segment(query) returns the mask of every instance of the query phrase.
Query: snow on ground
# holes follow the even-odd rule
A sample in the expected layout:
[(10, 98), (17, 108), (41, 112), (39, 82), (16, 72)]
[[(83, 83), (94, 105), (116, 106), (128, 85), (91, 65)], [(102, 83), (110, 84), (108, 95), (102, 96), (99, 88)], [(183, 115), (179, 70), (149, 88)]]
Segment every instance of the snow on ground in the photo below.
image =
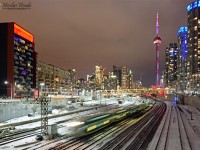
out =
[[(3, 146), (0, 147), (0, 150), (13, 150), (13, 149), (17, 150), (21, 150), (23, 148), (19, 145), (22, 145), (30, 143), (37, 142), (35, 139), (35, 136), (33, 136), (28, 138), (27, 138), (16, 141), (9, 144), (7, 144)], [(21, 147), (18, 147), (19, 146)]]
[[(100, 100), (87, 100), (84, 102), (83, 103), (83, 107), (82, 105), (81, 107), (79, 103), (74, 104), (74, 103), (70, 105), (77, 109), (78, 110), (86, 109), (89, 107), (84, 107), (84, 106), (95, 107), (98, 105), (109, 105), (109, 107), (106, 107), (98, 108), (98, 110), (93, 109), (92, 111), (82, 112), (77, 113), (64, 116), (56, 118), (50, 119), (49, 120), (49, 124), (52, 124), (59, 121), (68, 119), (72, 118), (76, 118), (87, 115), (92, 113), (96, 113), (100, 111), (105, 112), (107, 112), (106, 111), (119, 106), (124, 106), (129, 105), (138, 104), (142, 102), (142, 100), (134, 97), (123, 98), (123, 102), (122, 104), (118, 104), (118, 101), (116, 97), (113, 97), (109, 98), (104, 98)], [(25, 138), (25, 139), (10, 143), (0, 147), (0, 149), (13, 149), (14, 147), (14, 146), (28, 143), (35, 142), (36, 142), (35, 137), (36, 136), (31, 136), (33, 137)], [(32, 120), (40, 118), (42, 116), (36, 114), (35, 116), (31, 117), (26, 116), (13, 119), (7, 121), (7, 124), (25, 121), (30, 120)], [(21, 129), (38, 127), (42, 124), (41, 123), (40, 121), (36, 122), (30, 123), (23, 125), (17, 126), (16, 129)], [(59, 124), (58, 131), (59, 134), (64, 135), (68, 133), (69, 131), (65, 126), (64, 122), (63, 124)], [(63, 111), (61, 110), (58, 111), (59, 114), (67, 112), (66, 110)], [(21, 149), (19, 148), (14, 148), (17, 149)], [(53, 110), (56, 111), (58, 110)]]
[[(179, 146), (183, 146), (183, 149), (189, 149), (185, 147), (188, 147), (194, 149), (199, 149), (200, 145), (199, 140), (200, 142), (200, 138), (196, 135), (198, 135), (198, 132), (191, 128), (195, 125), (195, 127), (200, 129), (199, 117), (199, 111), (196, 111), (197, 115), (192, 119), (191, 118), (191, 114), (189, 114), (187, 109), (190, 108), (190, 112), (196, 110), (196, 108), (190, 106), (184, 105), (177, 105), (176, 102), (172, 101), (167, 101), (165, 102), (167, 105), (167, 109), (165, 114), (150, 144), (149, 145), (148, 150), (153, 150), (157, 148), (157, 149), (161, 149), (166, 146), (167, 149), (175, 149), (177, 150), (182, 148)], [(177, 106), (181, 108), (180, 111), (177, 107)], [(189, 139), (190, 146), (189, 146), (188, 141)], [(158, 140), (159, 142), (158, 146), (157, 144)], [(165, 143), (166, 141), (167, 139), (167, 144)], [(160, 137), (160, 142), (159, 140)]]
[[(85, 100), (87, 101), (83, 102), (83, 106), (86, 105), (91, 107), (97, 105), (115, 105), (124, 106), (134, 104), (136, 105), (141, 103), (141, 100), (137, 100), (139, 99), (135, 97), (127, 98), (126, 97), (122, 104), (118, 104), (118, 101), (116, 97), (113, 97), (109, 98), (104, 98), (100, 100)], [(40, 118), (42, 116), (39, 114), (34, 114), (34, 115), (30, 117), (26, 116), (21, 117), (12, 119), (2, 123), (0, 124), (3, 125), (8, 124), (21, 122), (24, 121), (32, 120)], [(56, 109), (52, 110), (52, 112), (54, 114), (50, 114), (47, 116), (51, 116), (55, 114), (60, 114), (70, 112), (67, 110), (61, 110)], [(78, 104), (72, 104), (70, 105), (78, 110), (84, 109), (84, 107), (80, 107), (80, 104), (76, 103)], [(49, 119), (50, 121), (53, 120), (55, 120), (49, 123), (54, 123), (54, 121), (59, 121), (58, 119), (52, 118), (54, 119)], [(36, 126), (28, 126), (28, 128), (34, 127)], [(20, 128), (26, 127), (26, 125), (21, 127)], [(61, 118), (63, 117), (58, 117)], [(65, 119), (67, 119), (66, 117)]]
[(196, 134), (200, 137), (200, 111), (196, 108), (191, 106), (185, 105), (178, 105), (182, 110), (184, 115), (187, 119), (192, 128)]

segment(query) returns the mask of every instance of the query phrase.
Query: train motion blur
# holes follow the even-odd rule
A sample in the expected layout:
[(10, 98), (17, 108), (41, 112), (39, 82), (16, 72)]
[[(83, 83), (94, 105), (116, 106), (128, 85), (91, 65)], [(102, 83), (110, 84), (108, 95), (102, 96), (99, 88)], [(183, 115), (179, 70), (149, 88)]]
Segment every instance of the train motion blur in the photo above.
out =
[(77, 119), (67, 124), (66, 125), (69, 131), (69, 134), (70, 136), (79, 137), (85, 136), (97, 131), (115, 122), (117, 122), (129, 116), (133, 115), (146, 109), (153, 106), (155, 103), (156, 102), (152, 101), (147, 103), (142, 103), (138, 105), (132, 105), (126, 106), (108, 111), (109, 112), (103, 112), (91, 115)]

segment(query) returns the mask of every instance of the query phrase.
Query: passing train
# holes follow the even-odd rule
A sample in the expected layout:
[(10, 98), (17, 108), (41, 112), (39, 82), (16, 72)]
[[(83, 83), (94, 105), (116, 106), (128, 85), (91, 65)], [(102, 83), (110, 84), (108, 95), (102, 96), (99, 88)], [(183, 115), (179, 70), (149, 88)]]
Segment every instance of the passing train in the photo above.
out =
[(103, 128), (111, 124), (112, 123), (117, 122), (127, 117), (137, 113), (138, 112), (154, 105), (154, 103), (150, 103), (152, 104), (142, 104), (135, 106), (136, 105), (127, 106), (123, 108), (119, 108), (111, 110), (107, 112), (103, 112), (96, 114), (91, 115), (80, 118), (71, 122), (67, 124), (66, 125), (69, 131), (69, 135), (71, 136), (80, 137), (85, 136)]

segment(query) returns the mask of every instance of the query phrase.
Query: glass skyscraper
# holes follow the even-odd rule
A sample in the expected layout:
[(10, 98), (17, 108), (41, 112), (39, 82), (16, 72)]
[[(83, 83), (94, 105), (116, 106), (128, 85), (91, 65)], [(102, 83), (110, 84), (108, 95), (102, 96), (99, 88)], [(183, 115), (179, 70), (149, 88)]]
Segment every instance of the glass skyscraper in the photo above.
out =
[(178, 63), (177, 67), (178, 65), (177, 76), (178, 85), (177, 89), (182, 91), (186, 90), (186, 86), (187, 72), (187, 67), (188, 51), (188, 44), (187, 40), (188, 32), (188, 28), (186, 27), (180, 27), (177, 34), (178, 38)]

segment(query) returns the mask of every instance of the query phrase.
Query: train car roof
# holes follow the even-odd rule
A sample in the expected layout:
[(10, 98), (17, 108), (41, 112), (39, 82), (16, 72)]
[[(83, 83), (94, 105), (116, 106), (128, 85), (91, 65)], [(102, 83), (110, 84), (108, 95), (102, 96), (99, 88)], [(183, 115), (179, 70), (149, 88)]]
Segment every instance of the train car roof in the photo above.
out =
[(134, 105), (130, 105), (128, 106), (120, 107), (109, 110), (106, 112), (99, 112), (92, 114), (84, 116), (80, 116), (80, 117), (74, 120), (75, 121), (82, 122), (86, 122), (84, 123), (89, 122), (94, 122), (96, 118), (97, 119), (102, 119), (116, 113), (120, 113), (124, 111), (126, 111), (131, 108), (138, 107)]
[(84, 121), (94, 118), (102, 117), (106, 117), (111, 115), (117, 112), (118, 111), (120, 111), (124, 109), (125, 108), (120, 107), (118, 108), (112, 109), (106, 112), (100, 112), (93, 114), (81, 117), (76, 119), (76, 121), (84, 122)]

